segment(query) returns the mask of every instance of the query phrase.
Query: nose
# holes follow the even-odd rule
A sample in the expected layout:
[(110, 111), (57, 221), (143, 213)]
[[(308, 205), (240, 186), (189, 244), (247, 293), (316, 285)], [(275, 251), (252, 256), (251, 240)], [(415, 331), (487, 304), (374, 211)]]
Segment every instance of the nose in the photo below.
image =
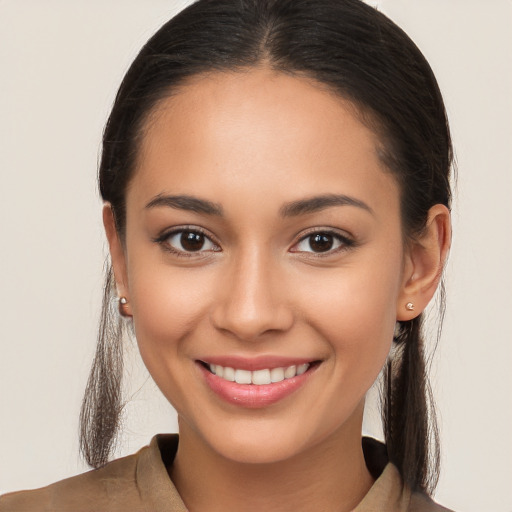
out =
[(293, 291), (287, 289), (278, 265), (272, 263), (271, 259), (260, 251), (254, 250), (245, 255), (241, 255), (232, 262), (223, 274), (218, 297), (213, 310), (212, 319), (214, 326), (218, 329), (229, 333), (239, 339), (249, 341), (257, 341), (263, 334), (285, 332), (293, 325), (294, 315), (287, 298)]

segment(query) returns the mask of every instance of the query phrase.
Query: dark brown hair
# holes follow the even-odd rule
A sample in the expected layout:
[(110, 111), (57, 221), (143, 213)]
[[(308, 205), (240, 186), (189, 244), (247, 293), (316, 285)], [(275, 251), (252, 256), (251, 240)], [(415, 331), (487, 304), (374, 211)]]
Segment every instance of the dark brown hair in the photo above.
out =
[[(281, 72), (314, 79), (354, 104), (364, 121), (379, 135), (382, 146), (382, 159), (401, 187), (402, 222), (405, 240), (413, 238), (425, 227), (429, 208), (438, 203), (450, 206), (449, 176), (452, 162), (451, 140), (443, 101), (433, 72), (421, 52), (403, 31), (384, 15), (358, 0), (199, 0), (165, 24), (144, 46), (124, 77), (104, 132), (102, 156), (99, 171), (99, 184), (102, 198), (111, 203), (118, 232), (123, 238), (125, 225), (125, 192), (136, 167), (137, 152), (145, 121), (159, 100), (169, 96), (194, 75), (215, 71), (238, 71), (263, 64)], [(421, 316), (401, 324), (385, 373), (382, 410), (386, 443), (390, 460), (397, 466), (404, 480), (412, 489), (432, 492), (438, 477), (439, 445), (426, 369)], [(89, 464), (97, 468), (107, 461), (115, 439), (122, 408), (120, 389), (122, 373), (122, 325), (115, 306), (112, 274), (108, 268), (98, 346), (81, 411), (81, 448)]]

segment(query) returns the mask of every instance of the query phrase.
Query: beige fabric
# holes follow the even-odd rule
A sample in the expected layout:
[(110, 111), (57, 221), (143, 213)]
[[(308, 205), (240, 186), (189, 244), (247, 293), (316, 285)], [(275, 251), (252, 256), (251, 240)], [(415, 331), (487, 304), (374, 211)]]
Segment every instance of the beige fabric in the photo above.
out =
[(401, 478), (398, 471), (394, 465), (388, 463), (381, 475), (376, 481), (368, 493), (359, 505), (354, 510), (354, 512), (361, 512), (408, 511), (411, 495), (409, 490), (401, 485)]
[[(156, 435), (149, 445), (133, 455), (116, 460), (101, 468), (56, 483), (41, 489), (15, 492), (0, 497), (0, 512), (188, 512), (168, 474), (164, 462), (172, 463), (178, 443), (178, 435)], [(387, 464), (384, 470), (362, 502), (357, 506), (354, 512), (443, 512), (448, 510), (434, 504), (430, 499), (404, 490), (398, 470), (391, 464)]]

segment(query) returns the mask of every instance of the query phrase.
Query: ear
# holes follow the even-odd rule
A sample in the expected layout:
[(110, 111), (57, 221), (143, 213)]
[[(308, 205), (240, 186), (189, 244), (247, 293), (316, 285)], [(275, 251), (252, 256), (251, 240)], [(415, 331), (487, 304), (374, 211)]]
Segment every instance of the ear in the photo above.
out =
[(405, 258), (404, 273), (401, 291), (398, 298), (396, 319), (400, 321), (406, 321), (415, 318), (424, 310), (434, 294), (440, 281), (451, 243), (451, 230), (450, 213), (447, 207), (441, 204), (436, 204), (429, 211), (426, 227), (419, 237), (410, 242)]
[(119, 298), (123, 297), (127, 300), (126, 304), (120, 304), (120, 313), (125, 316), (132, 316), (130, 303), (125, 251), (116, 228), (112, 207), (110, 203), (105, 203), (103, 209), (103, 222), (109, 246), (109, 248), (116, 285), (117, 293)]

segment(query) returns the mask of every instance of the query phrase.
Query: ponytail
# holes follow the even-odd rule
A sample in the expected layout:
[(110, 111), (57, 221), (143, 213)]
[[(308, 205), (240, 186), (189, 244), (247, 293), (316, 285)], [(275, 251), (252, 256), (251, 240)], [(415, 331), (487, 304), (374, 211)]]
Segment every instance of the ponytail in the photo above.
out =
[(394, 339), (395, 345), (385, 367), (384, 376), (383, 405), (382, 410), (384, 431), (389, 459), (399, 470), (405, 483), (414, 491), (421, 491), (431, 494), (438, 482), (440, 457), (439, 438), (435, 412), (425, 359), (423, 338), (421, 330), (422, 324), (422, 314), (410, 321), (401, 322), (397, 334)]
[(80, 435), (80, 450), (87, 463), (92, 467), (97, 468), (107, 463), (110, 455), (115, 446), (123, 407), (122, 394), (123, 354), (123, 347), (122, 342), (126, 325), (117, 310), (114, 278), (111, 266), (107, 264), (97, 347), (87, 384), (81, 408), (79, 423)]

